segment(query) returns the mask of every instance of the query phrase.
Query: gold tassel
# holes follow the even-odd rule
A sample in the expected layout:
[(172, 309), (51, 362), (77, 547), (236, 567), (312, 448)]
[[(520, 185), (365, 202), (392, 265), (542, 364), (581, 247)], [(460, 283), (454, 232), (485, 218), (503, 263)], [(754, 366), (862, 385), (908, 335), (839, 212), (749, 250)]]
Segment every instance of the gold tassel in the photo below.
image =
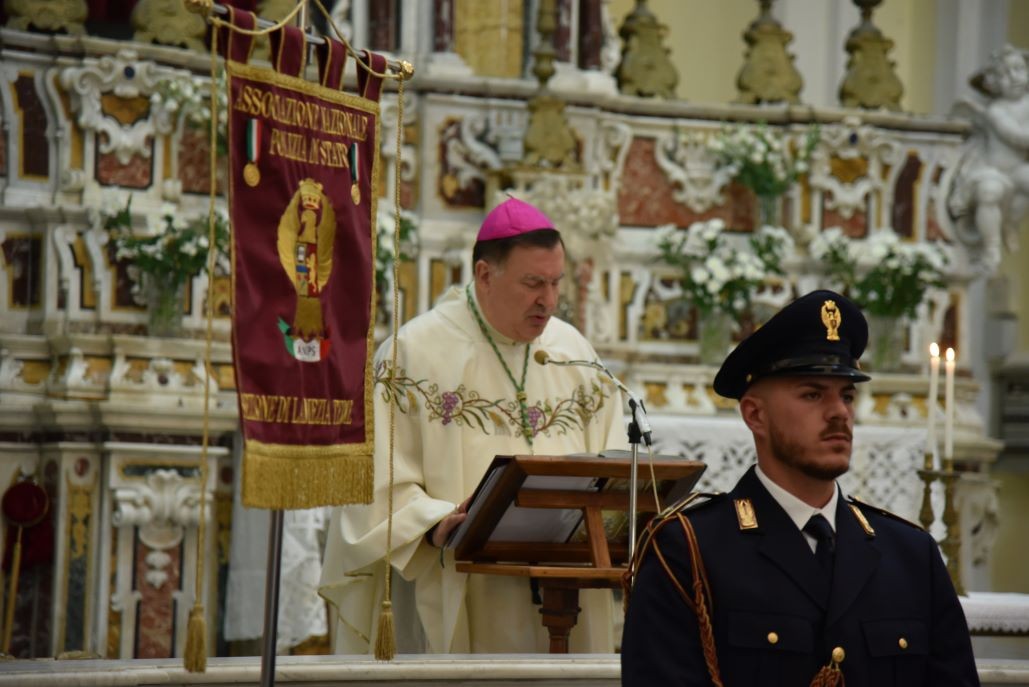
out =
[(392, 660), (396, 654), (396, 644), (392, 606), (391, 601), (387, 599), (382, 602), (379, 619), (377, 635), (374, 654), (376, 659), (386, 661)]
[(822, 667), (814, 677), (810, 684), (810, 687), (845, 687), (845, 682), (843, 674), (836, 663), (832, 663)]
[(204, 607), (198, 604), (191, 609), (188, 623), (186, 643), (184, 655), (184, 668), (190, 672), (205, 672), (207, 659), (206, 646), (206, 621), (204, 615)]

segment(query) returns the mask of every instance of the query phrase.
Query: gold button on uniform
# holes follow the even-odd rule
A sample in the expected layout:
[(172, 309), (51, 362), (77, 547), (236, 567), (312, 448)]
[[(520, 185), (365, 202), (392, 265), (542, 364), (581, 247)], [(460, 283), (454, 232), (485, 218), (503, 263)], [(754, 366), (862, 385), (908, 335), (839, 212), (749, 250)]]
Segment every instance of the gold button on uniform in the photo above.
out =
[(898, 642), (900, 649), (905, 650), (908, 648), (908, 642), (905, 637), (901, 637)]
[(767, 638), (768, 642), (773, 645), (777, 644), (779, 640), (779, 635), (773, 631), (768, 633)]
[(832, 651), (831, 655), (832, 661), (838, 664), (843, 662), (845, 658), (845, 652), (842, 647), (836, 646)]

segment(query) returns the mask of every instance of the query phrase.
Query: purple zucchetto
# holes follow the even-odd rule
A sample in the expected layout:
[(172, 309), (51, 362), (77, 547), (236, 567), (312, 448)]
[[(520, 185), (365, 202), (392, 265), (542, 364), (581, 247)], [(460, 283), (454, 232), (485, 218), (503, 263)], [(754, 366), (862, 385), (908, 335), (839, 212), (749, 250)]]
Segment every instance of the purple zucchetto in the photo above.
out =
[(490, 211), (484, 219), (477, 236), (477, 241), (486, 241), (507, 238), (536, 230), (555, 229), (552, 221), (542, 212), (534, 206), (515, 198), (509, 198)]

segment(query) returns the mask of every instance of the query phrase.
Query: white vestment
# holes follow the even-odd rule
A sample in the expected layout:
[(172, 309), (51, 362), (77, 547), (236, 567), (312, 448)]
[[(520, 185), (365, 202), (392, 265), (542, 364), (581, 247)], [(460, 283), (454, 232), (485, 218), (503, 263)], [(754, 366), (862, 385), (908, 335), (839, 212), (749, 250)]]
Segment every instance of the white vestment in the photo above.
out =
[[(585, 367), (540, 366), (532, 357), (540, 349), (556, 360), (597, 360), (595, 350), (574, 327), (553, 317), (529, 349), (525, 388), (534, 435), (531, 448), (523, 433), (515, 388), (468, 306), (465, 289), (453, 288), (444, 295), (435, 308), (406, 324), (398, 333), (397, 376), (391, 387), (384, 384), (392, 349), (388, 339), (377, 352), (375, 399), (375, 499), (371, 505), (337, 507), (330, 523), (320, 591), (339, 610), (336, 650), (342, 653), (368, 653), (383, 592), (383, 559), (386, 548), (389, 423), (389, 403), (395, 401), (394, 504), (392, 551), (394, 608), (399, 650), (450, 653), (546, 652), (547, 634), (526, 578), (457, 574), (451, 549), (445, 551), (441, 565), (440, 551), (425, 541), (424, 534), (472, 493), (495, 455), (527, 454), (558, 455), (626, 447), (620, 393), (603, 374)], [(609, 652), (614, 650), (612, 591), (601, 589), (580, 592), (581, 613), (569, 640), (571, 652)], [(490, 333), (515, 379), (521, 379), (527, 344), (513, 342), (491, 329)], [(413, 600), (414, 609), (405, 608), (404, 599)]]

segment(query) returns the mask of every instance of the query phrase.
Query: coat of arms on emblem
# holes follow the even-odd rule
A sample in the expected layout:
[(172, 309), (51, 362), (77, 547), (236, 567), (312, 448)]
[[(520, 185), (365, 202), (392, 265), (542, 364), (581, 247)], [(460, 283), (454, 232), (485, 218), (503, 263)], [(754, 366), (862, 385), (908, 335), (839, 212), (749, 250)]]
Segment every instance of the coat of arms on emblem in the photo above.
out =
[(841, 314), (837, 305), (832, 299), (824, 301), (821, 310), (821, 320), (827, 330), (826, 339), (829, 341), (840, 341), (838, 330), (842, 321)]
[(333, 249), (336, 227), (336, 216), (330, 200), (323, 192), (323, 185), (307, 177), (300, 184), (279, 221), (277, 236), (277, 244), (280, 261), (296, 290), (297, 299), (291, 327), (280, 317), (279, 326), (286, 340), (287, 349), (299, 360), (313, 362), (323, 359), (327, 351), (329, 342), (324, 323), (321, 296), (331, 275)]

